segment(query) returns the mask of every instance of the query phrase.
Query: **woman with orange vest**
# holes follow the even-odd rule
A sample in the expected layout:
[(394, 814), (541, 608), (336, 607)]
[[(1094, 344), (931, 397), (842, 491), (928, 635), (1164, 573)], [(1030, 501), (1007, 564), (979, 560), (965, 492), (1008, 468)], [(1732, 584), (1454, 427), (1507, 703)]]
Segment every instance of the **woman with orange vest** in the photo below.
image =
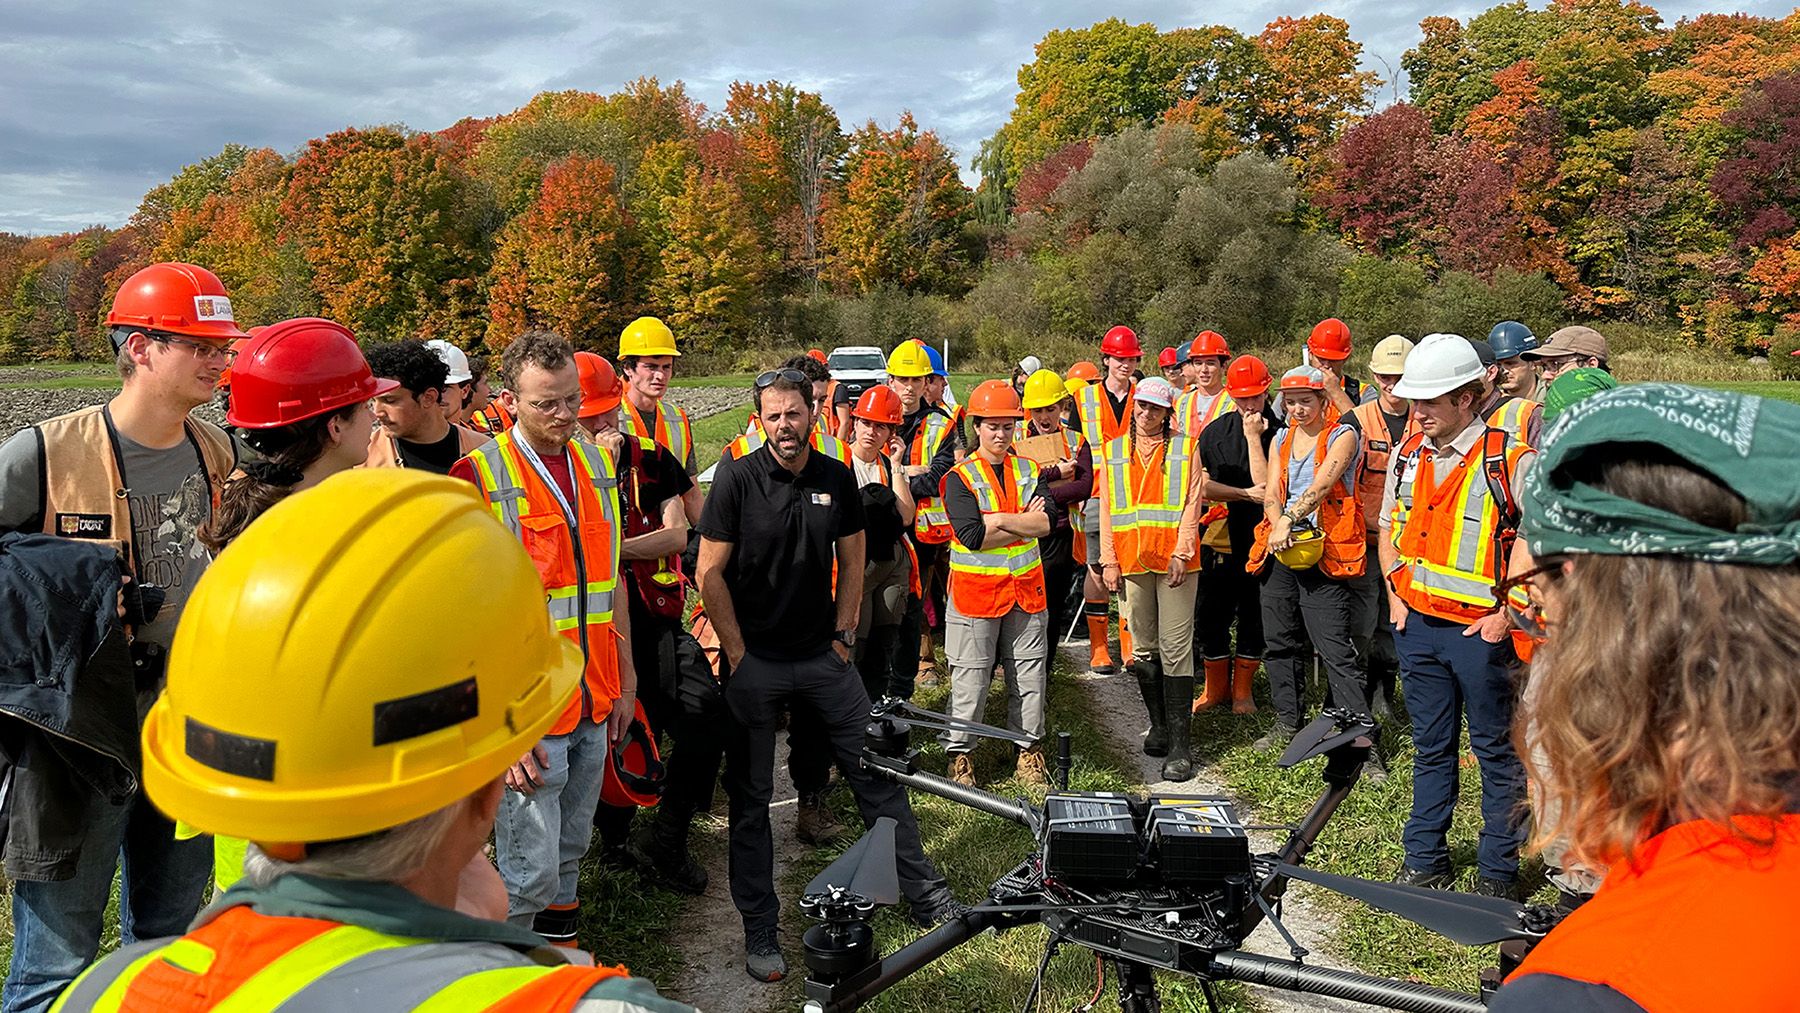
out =
[(918, 570), (910, 541), (905, 536), (915, 516), (914, 500), (904, 471), (903, 450), (895, 435), (903, 417), (900, 399), (891, 388), (880, 384), (864, 391), (852, 409), (848, 461), (858, 481), (865, 519), (865, 565), (862, 604), (853, 654), (870, 699), (875, 702), (909, 688), (892, 685), (892, 647), (910, 596), (920, 594)]
[[(1077, 421), (1082, 436), (1090, 448), (1100, 449), (1129, 431), (1135, 378), (1143, 353), (1135, 332), (1122, 325), (1109, 328), (1100, 345), (1103, 374), (1098, 373), (1074, 398)], [(1097, 510), (1085, 514), (1082, 529), (1090, 550), (1086, 561), (1093, 579), (1084, 584), (1084, 607), (1090, 639), (1090, 672), (1109, 675), (1117, 671), (1109, 651), (1109, 590), (1101, 583), (1101, 511)], [(1123, 623), (1119, 634), (1122, 659), (1132, 653), (1130, 637)], [(1093, 364), (1077, 362), (1070, 372), (1072, 376), (1084, 364), (1083, 379)], [(1096, 467), (1094, 494), (1098, 497), (1100, 476)]]
[(1792, 915), (1800, 903), (1800, 673), (1794, 662), (1800, 601), (1800, 475), (1793, 463), (1800, 440), (1800, 407), (1775, 399), (1668, 384), (1636, 384), (1596, 395), (1568, 409), (1550, 430), (1540, 459), (1524, 483), (1520, 532), (1531, 567), (1511, 575), (1502, 589), (1523, 585), (1538, 608), (1513, 620), (1541, 638), (1522, 715), (1533, 783), (1555, 814), (1537, 828), (1538, 841), (1563, 836), (1586, 864), (1611, 867), (1600, 890), (1540, 941), (1491, 1002), (1496, 1013), (1552, 1009), (1624, 1013), (1795, 1009), (1800, 932)]
[(1164, 779), (1183, 782), (1194, 775), (1189, 750), (1190, 714), (1194, 698), (1193, 624), (1198, 583), (1188, 573), (1198, 549), (1197, 528), (1205, 475), (1194, 439), (1171, 426), (1175, 390), (1162, 378), (1148, 378), (1136, 385), (1131, 430), (1103, 445), (1096, 481), (1101, 493), (1101, 551), (1103, 580), (1108, 591), (1123, 591), (1126, 621), (1137, 632), (1131, 661), (1151, 722), (1142, 748), (1147, 756), (1167, 756), (1162, 768)]
[[(975, 387), (966, 408), (974, 427), (976, 450), (944, 478), (943, 494), (953, 533), (949, 556), (946, 652), (951, 670), (951, 716), (968, 721), (982, 720), (996, 662), (1002, 668), (1008, 693), (1007, 727), (1033, 742), (1018, 752), (1015, 774), (1023, 782), (1040, 786), (1049, 783), (1041, 746), (1047, 700), (1048, 623), (1044, 570), (1038, 539), (1050, 534), (1054, 509), (1036, 463), (1011, 453), (1014, 436), (1024, 415), (1019, 396), (1005, 380), (988, 380)], [(951, 779), (971, 787), (976, 782), (972, 753), (978, 740), (970, 733), (950, 732), (944, 735)]]
[[(1303, 658), (1315, 648), (1324, 660), (1333, 704), (1356, 712), (1366, 710), (1363, 685), (1351, 636), (1352, 582), (1365, 572), (1366, 545), (1354, 469), (1361, 447), (1354, 427), (1344, 422), (1327, 423), (1326, 378), (1319, 369), (1302, 365), (1286, 372), (1279, 382), (1289, 421), (1275, 438), (1267, 471), (1264, 514), (1246, 567), (1261, 576), (1265, 659), (1276, 716), (1275, 726), (1255, 744), (1257, 749), (1282, 748), (1303, 723)], [(1371, 756), (1372, 769), (1380, 770), (1379, 757)]]

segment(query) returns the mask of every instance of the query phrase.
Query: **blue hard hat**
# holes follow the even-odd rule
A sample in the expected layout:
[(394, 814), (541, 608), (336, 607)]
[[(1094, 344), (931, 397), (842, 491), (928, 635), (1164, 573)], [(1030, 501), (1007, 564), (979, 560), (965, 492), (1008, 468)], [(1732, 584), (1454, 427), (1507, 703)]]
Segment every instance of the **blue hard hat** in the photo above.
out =
[(1529, 327), (1517, 321), (1502, 321), (1491, 329), (1488, 340), (1496, 360), (1505, 360), (1519, 356), (1523, 353), (1539, 347), (1539, 341)]
[(943, 355), (937, 348), (921, 342), (924, 346), (927, 357), (932, 369), (932, 376), (948, 377)]

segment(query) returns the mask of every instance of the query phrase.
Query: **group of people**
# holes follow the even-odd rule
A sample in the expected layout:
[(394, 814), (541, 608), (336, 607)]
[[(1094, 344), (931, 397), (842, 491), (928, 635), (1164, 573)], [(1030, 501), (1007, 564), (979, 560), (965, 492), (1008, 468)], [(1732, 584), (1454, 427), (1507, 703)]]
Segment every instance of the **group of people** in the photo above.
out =
[[(892, 817), (902, 893), (923, 928), (964, 914), (925, 850), (904, 790), (859, 765), (869, 704), (935, 682), (942, 639), (952, 715), (981, 721), (996, 674), (1005, 686), (1015, 776), (1040, 785), (1051, 652), (1082, 612), (1094, 674), (1113, 674), (1112, 627), (1147, 708), (1143, 747), (1176, 782), (1193, 777), (1192, 714), (1213, 707), (1255, 711), (1254, 677), (1265, 669), (1277, 721), (1259, 745), (1278, 748), (1304, 722), (1306, 662), (1320, 658), (1332, 706), (1390, 719), (1402, 693), (1416, 754), (1401, 882), (1445, 886), (1464, 717), (1483, 781), (1478, 893), (1515, 896), (1530, 768), (1540, 832), (1572, 907), (1609, 885), (1544, 945), (1502, 997), (1674, 1010), (1652, 964), (1625, 959), (1618, 922), (1669, 903), (1718, 934), (1717, 961), (1733, 961), (1739, 922), (1798, 898), (1800, 689), (1786, 660), (1800, 593), (1794, 409), (1752, 398), (1643, 384), (1612, 392), (1604, 337), (1582, 326), (1539, 339), (1515, 321), (1474, 342), (1455, 335), (1383, 338), (1353, 377), (1350, 329), (1324, 320), (1306, 341), (1306, 363), (1278, 377), (1211, 330), (1158, 357), (1163, 376), (1143, 377), (1138, 336), (1119, 326), (1063, 375), (1032, 359), (954, 399), (939, 351), (909, 340), (889, 354), (886, 383), (852, 391), (814, 350), (755, 377), (750, 418), (702, 489), (691, 419), (665, 397), (680, 351), (660, 319), (634, 320), (611, 359), (529, 330), (502, 349), (496, 395), (484, 362), (443, 341), (362, 346), (344, 326), (310, 317), (239, 331), (224, 286), (205, 268), (169, 262), (125, 282), (106, 319), (123, 385), (111, 402), (33, 425), (0, 446), (0, 583), (26, 675), (0, 688), (15, 949), (0, 1004), (10, 1010), (351, 1004), (370, 980), (405, 1008), (686, 1009), (576, 949), (590, 848), (690, 894), (708, 887), (687, 838), (722, 774), (728, 804), (730, 893), (743, 919), (747, 972), (766, 982), (785, 976), (769, 817), (777, 736), (785, 724), (803, 834), (822, 842), (838, 830), (822, 798), (834, 764), (867, 822)], [(113, 872), (119, 871), (120, 951), (95, 964)], [(949, 776), (974, 785), (976, 738), (950, 732)], [(445, 622), (443, 591), (479, 575), (480, 604)], [(227, 428), (194, 416), (224, 386)], [(1750, 974), (1734, 994), (1754, 1000), (1777, 985)], [(1661, 618), (1653, 636), (1630, 621), (1635, 608)], [(1690, 626), (1719, 657), (1691, 658)]]

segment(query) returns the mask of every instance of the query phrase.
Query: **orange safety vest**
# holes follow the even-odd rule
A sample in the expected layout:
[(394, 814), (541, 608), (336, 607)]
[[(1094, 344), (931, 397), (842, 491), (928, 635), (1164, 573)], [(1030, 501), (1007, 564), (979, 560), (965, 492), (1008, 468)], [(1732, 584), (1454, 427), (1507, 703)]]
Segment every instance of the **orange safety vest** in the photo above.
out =
[(479, 1009), (494, 1013), (573, 1009), (599, 981), (630, 974), (623, 966), (603, 967), (541, 962), (537, 957), (502, 945), (405, 937), (317, 918), (266, 915), (242, 905), (227, 909), (184, 936), (130, 946), (95, 965), (65, 992), (53, 1009), (106, 1011), (154, 1010), (163, 1013), (204, 1013), (231, 1002), (260, 1010), (294, 1005), (320, 1009), (351, 1009), (369, 1003), (379, 973), (379, 994), (412, 1008)]
[(1502, 516), (1517, 508), (1512, 502), (1497, 502), (1491, 486), (1497, 483), (1507, 500), (1512, 500), (1520, 458), (1530, 450), (1503, 431), (1490, 429), (1440, 482), (1435, 475), (1434, 456), (1425, 452), (1423, 433), (1407, 439), (1394, 466), (1395, 502), (1389, 530), (1400, 561), (1389, 577), (1397, 594), (1414, 611), (1467, 624), (1492, 612), (1496, 605), (1493, 588), (1505, 568), (1509, 539)]
[(683, 467), (691, 467), (694, 445), (691, 425), (686, 412), (662, 400), (657, 401), (653, 426), (647, 423), (627, 397), (620, 401), (619, 429), (628, 435), (652, 439), (667, 449)]
[(1181, 393), (1177, 399), (1175, 413), (1175, 428), (1197, 439), (1208, 425), (1226, 412), (1236, 409), (1235, 400), (1222, 389), (1215, 395), (1206, 395), (1195, 388)]
[[(1376, 400), (1356, 406), (1352, 413), (1361, 431), (1361, 455), (1356, 472), (1357, 492), (1361, 503), (1367, 539), (1373, 540), (1378, 536), (1380, 512), (1384, 496), (1384, 486), (1389, 470), (1391, 457), (1398, 448), (1391, 443), (1386, 418)], [(1400, 443), (1403, 447), (1420, 430), (1409, 410)]]
[[(1343, 579), (1358, 577), (1365, 572), (1367, 548), (1357, 485), (1347, 470), (1318, 507), (1319, 527), (1326, 537), (1319, 568), (1329, 577)], [(1276, 502), (1285, 503), (1289, 494), (1288, 471), (1294, 428), (1286, 427), (1277, 441), (1270, 479), (1273, 483)], [(1247, 573), (1260, 573), (1271, 556), (1267, 546), (1272, 525), (1265, 515), (1255, 528), (1255, 541), (1246, 564)], [(1328, 456), (1330, 437), (1335, 426), (1328, 425), (1316, 440), (1313, 454), (1315, 475)]]
[(1793, 1010), (1797, 1004), (1793, 965), (1800, 954), (1792, 927), (1794, 911), (1800, 908), (1800, 814), (1775, 818), (1747, 818), (1746, 830), (1775, 839), (1768, 851), (1754, 850), (1716, 822), (1692, 821), (1676, 825), (1645, 842), (1633, 861), (1613, 865), (1598, 893), (1559, 924), (1531, 952), (1507, 982), (1532, 974), (1549, 974), (1611, 988), (1651, 1013)]
[(512, 428), (516, 421), (513, 415), (505, 409), (498, 399), (493, 399), (487, 407), (472, 414), (470, 420), (471, 426), (477, 430), (492, 435), (497, 435)]
[[(950, 607), (961, 615), (973, 618), (999, 618), (1017, 607), (1030, 614), (1045, 611), (1047, 601), (1042, 563), (1037, 539), (1015, 539), (1002, 544), (986, 544), (978, 550), (965, 546), (953, 535), (950, 544), (948, 595)], [(1009, 454), (1003, 461), (999, 472), (977, 453), (957, 465), (950, 473), (960, 476), (975, 497), (983, 514), (1018, 512), (1038, 483), (1039, 470), (1035, 462)]]
[(1540, 402), (1531, 399), (1513, 396), (1504, 400), (1491, 412), (1486, 421), (1489, 427), (1505, 431), (1521, 444), (1526, 442), (1527, 427), (1533, 412), (1541, 408)]
[(618, 656), (613, 616), (622, 532), (616, 474), (611, 456), (590, 442), (572, 441), (566, 446), (576, 491), (573, 522), (564, 512), (557, 493), (527, 458), (510, 430), (470, 454), (480, 489), (496, 517), (520, 538), (544, 582), (553, 626), (582, 647), (586, 663), (582, 688), (548, 732), (554, 735), (572, 732), (584, 716), (598, 723), (606, 718), (619, 694)]
[(1177, 543), (1180, 521), (1186, 506), (1194, 468), (1198, 466), (1197, 440), (1178, 432), (1171, 432), (1146, 465), (1134, 453), (1130, 434), (1113, 439), (1104, 446), (1103, 462), (1104, 476), (1100, 474), (1102, 462), (1096, 462), (1096, 483), (1101, 487), (1102, 507), (1110, 518), (1115, 559), (1123, 574), (1166, 572)]
[[(845, 442), (815, 428), (810, 434), (809, 443), (812, 449), (832, 459), (848, 465), (850, 456), (849, 447)], [(728, 459), (735, 460), (748, 455), (764, 445), (768, 440), (759, 425), (755, 432), (741, 435), (726, 446), (725, 455)]]
[[(41, 506), (42, 534), (106, 542), (121, 550), (132, 567), (137, 565), (129, 494), (115, 431), (106, 405), (94, 405), (38, 423), (44, 499)], [(183, 422), (187, 439), (205, 475), (211, 506), (216, 511), (225, 482), (235, 469), (236, 452), (230, 437), (214, 425), (190, 416)]]
[[(940, 409), (927, 411), (909, 445), (905, 464), (928, 466), (952, 431), (953, 425), (952, 419)], [(919, 497), (915, 504), (914, 534), (917, 541), (926, 544), (945, 544), (953, 537), (941, 497)]]
[(1102, 391), (1103, 381), (1086, 384), (1076, 395), (1075, 403), (1082, 436), (1091, 447), (1103, 447), (1126, 433), (1131, 415), (1130, 406), (1132, 397), (1135, 392), (1135, 383), (1127, 394), (1125, 411), (1119, 415), (1114, 414), (1110, 400)]
[[(400, 453), (397, 440), (382, 427), (378, 425), (372, 429), (368, 453), (362, 467), (406, 467)], [(459, 453), (464, 457), (486, 443), (489, 437), (470, 428), (453, 424), (458, 433)]]

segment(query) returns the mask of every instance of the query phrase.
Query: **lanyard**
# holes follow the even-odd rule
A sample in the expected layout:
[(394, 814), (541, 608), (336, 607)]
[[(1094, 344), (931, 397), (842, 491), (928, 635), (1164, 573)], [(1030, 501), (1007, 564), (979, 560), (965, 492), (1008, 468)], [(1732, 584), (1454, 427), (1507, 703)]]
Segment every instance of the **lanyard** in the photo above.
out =
[[(566, 521), (572, 528), (577, 522), (577, 513), (563, 493), (559, 485), (550, 474), (538, 454), (525, 439), (520, 438), (514, 441), (525, 459), (552, 493), (565, 515)], [(572, 484), (573, 484), (575, 467), (573, 461), (569, 460)], [(565, 444), (564, 452), (567, 456), (570, 452)]]

